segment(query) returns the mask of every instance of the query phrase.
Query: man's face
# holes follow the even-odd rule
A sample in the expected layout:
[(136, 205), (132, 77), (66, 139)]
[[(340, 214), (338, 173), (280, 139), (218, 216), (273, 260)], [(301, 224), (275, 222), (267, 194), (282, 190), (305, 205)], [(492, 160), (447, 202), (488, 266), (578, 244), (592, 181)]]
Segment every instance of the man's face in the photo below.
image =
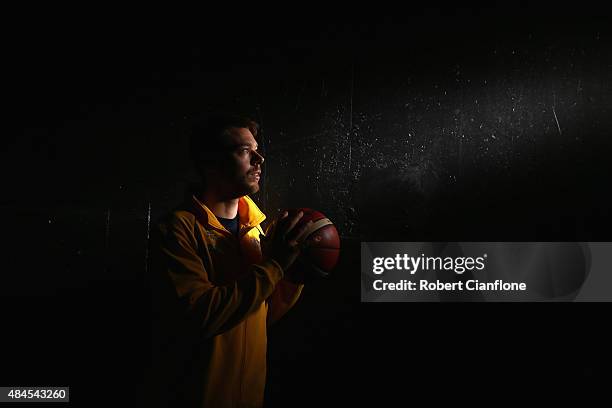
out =
[(209, 173), (208, 182), (214, 186), (224, 199), (238, 198), (259, 191), (259, 183), (261, 172), (261, 165), (265, 159), (257, 152), (258, 145), (250, 130), (246, 128), (231, 128), (226, 131), (225, 142), (225, 149), (218, 153), (219, 157), (218, 165)]

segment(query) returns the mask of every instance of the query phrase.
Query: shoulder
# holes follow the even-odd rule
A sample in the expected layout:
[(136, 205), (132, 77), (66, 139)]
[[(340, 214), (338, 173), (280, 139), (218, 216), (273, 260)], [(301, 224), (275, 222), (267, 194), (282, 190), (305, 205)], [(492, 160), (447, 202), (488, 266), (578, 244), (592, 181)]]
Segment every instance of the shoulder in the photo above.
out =
[(168, 212), (159, 217), (156, 224), (160, 232), (165, 235), (170, 232), (189, 233), (193, 232), (196, 221), (196, 217), (193, 212), (186, 208), (179, 207)]

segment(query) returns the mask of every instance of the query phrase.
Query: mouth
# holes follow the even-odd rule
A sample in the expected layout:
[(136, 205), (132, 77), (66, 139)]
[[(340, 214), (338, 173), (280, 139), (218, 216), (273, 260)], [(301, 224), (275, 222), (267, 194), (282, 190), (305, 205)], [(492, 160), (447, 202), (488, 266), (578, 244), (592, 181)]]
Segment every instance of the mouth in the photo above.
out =
[(261, 176), (261, 172), (257, 171), (248, 174), (248, 178), (257, 181), (259, 181)]

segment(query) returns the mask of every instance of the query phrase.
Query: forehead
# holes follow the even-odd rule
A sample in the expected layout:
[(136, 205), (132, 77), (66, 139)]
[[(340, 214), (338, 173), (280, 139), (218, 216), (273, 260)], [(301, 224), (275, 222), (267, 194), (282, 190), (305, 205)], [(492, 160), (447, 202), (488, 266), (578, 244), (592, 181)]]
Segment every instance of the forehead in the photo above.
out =
[(258, 145), (253, 135), (249, 129), (245, 128), (231, 127), (225, 132), (226, 140), (230, 146), (245, 145)]

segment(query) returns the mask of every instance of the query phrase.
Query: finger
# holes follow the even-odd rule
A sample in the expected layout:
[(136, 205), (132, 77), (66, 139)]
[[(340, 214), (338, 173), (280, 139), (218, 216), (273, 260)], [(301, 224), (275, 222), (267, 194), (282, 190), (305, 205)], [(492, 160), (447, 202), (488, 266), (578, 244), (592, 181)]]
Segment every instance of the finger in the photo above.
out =
[(300, 227), (296, 233), (292, 237), (292, 239), (300, 243), (306, 239), (308, 235), (306, 235), (309, 231), (313, 223), (313, 221), (308, 221), (307, 223)]
[(285, 218), (283, 226), (279, 225), (279, 230), (278, 230), (281, 235), (286, 238), (289, 234), (289, 233), (297, 223), (302, 216), (303, 216), (303, 212), (300, 211), (296, 216)]
[(288, 235), (303, 216), (303, 212), (301, 210), (299, 213), (290, 220), (288, 225), (285, 231), (285, 235)]
[(285, 227), (290, 220), (289, 216), (288, 211), (284, 211), (284, 212), (279, 214), (279, 215), (275, 220), (278, 227), (277, 230), (284, 230)]

